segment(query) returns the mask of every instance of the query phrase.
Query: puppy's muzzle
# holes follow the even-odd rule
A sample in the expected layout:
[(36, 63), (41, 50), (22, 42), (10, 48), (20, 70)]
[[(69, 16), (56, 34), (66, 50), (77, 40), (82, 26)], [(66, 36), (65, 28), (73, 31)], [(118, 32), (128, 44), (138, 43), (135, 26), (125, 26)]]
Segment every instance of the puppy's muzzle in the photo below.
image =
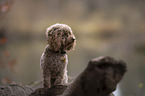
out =
[(75, 37), (72, 37), (72, 41), (75, 41), (76, 40)]

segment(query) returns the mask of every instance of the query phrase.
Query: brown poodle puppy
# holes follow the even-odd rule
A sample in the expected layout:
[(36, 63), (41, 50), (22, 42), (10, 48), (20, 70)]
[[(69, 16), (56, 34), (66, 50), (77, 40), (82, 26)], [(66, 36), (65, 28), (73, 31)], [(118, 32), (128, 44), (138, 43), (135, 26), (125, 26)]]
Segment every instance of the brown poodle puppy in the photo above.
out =
[(67, 83), (68, 80), (67, 71), (68, 58), (66, 52), (69, 51), (74, 48), (76, 40), (75, 41), (75, 37), (71, 29), (68, 25), (62, 24), (58, 24), (58, 23), (49, 27), (46, 32), (46, 36), (48, 41), (48, 44), (45, 49), (41, 57), (40, 62), (41, 67), (43, 70), (43, 84), (45, 88), (49, 88), (54, 85), (58, 85)]

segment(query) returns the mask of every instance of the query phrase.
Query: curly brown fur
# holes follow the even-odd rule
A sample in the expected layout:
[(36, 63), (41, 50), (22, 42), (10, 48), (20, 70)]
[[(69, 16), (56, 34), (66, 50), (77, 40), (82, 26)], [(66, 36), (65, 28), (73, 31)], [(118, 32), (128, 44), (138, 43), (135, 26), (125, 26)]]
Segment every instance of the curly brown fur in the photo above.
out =
[(43, 70), (43, 84), (45, 88), (49, 88), (54, 85), (58, 85), (62, 84), (67, 83), (68, 79), (67, 74), (67, 70), (68, 58), (66, 52), (74, 48), (75, 44), (75, 37), (73, 33), (72, 32), (71, 28), (67, 25), (63, 24), (58, 24), (58, 23), (49, 27), (46, 32), (46, 36), (48, 41), (48, 44), (45, 49), (42, 55), (40, 60), (40, 64)]
[(74, 48), (75, 44), (75, 37), (71, 29), (68, 25), (62, 24), (58, 24), (57, 22), (57, 24), (50, 26), (47, 30), (46, 35), (48, 39), (48, 43), (50, 47), (51, 50), (58, 51), (63, 51), (65, 52), (70, 50)]

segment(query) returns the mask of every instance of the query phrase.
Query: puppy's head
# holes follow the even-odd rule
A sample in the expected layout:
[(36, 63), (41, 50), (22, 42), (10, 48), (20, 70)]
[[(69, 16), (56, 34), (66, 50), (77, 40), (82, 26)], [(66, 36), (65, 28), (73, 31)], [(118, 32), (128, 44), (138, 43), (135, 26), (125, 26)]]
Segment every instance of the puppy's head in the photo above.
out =
[(64, 24), (60, 24), (58, 23), (56, 24), (55, 24), (47, 28), (46, 35), (48, 42), (49, 45), (51, 50), (56, 51), (65, 51), (65, 52), (70, 50), (74, 48), (76, 40), (75, 41), (75, 37), (71, 29), (68, 25)]

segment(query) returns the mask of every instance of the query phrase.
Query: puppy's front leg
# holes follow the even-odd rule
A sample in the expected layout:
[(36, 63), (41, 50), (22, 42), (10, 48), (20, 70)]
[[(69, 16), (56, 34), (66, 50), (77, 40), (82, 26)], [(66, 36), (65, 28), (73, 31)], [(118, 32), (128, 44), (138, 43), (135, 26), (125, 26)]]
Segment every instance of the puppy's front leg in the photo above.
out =
[(51, 86), (51, 74), (48, 70), (48, 72), (43, 71), (43, 84), (44, 88), (50, 88)]
[(54, 85), (61, 85), (63, 82), (64, 77), (62, 73), (58, 74), (54, 83)]

